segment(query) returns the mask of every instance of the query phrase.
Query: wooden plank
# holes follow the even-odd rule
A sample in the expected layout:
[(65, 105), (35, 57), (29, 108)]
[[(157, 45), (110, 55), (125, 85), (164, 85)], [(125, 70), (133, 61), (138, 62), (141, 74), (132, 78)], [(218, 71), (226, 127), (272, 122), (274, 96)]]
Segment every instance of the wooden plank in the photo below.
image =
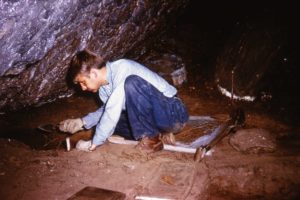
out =
[[(178, 152), (189, 153), (194, 154), (196, 152), (196, 148), (190, 148), (178, 146), (164, 144), (163, 150), (174, 151)], [(123, 139), (125, 138), (118, 136), (113, 136), (115, 135), (108, 137), (108, 141), (112, 143), (118, 144), (133, 145), (137, 145), (138, 143), (138, 141), (129, 140)]]

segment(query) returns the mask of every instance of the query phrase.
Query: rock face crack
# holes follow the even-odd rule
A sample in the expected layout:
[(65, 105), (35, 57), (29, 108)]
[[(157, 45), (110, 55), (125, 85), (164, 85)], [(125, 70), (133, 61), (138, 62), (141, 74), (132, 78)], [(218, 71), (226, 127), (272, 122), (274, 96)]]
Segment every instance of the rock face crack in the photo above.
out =
[(28, 106), (50, 101), (66, 93), (70, 94), (65, 79), (67, 70), (71, 57), (79, 50), (87, 48), (100, 54), (107, 59), (114, 59), (122, 57), (135, 47), (141, 45), (143, 41), (150, 38), (153, 34), (158, 33), (170, 24), (168, 20), (186, 7), (189, 0), (180, 0), (170, 1), (160, 0), (156, 1), (146, 0), (115, 1), (111, 0), (91, 0), (87, 1), (77, 0), (57, 0), (47, 1), (25, 0), (7, 1), (0, 1), (0, 110), (7, 109), (13, 110)]

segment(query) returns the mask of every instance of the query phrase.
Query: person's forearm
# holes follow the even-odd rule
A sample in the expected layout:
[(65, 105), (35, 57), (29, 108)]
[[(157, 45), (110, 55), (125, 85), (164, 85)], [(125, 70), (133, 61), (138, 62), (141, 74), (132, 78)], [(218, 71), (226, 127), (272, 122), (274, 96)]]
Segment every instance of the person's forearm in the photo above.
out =
[(85, 128), (88, 129), (89, 129), (94, 126), (98, 123), (103, 113), (103, 110), (104, 106), (101, 107), (97, 110), (94, 112), (92, 112), (87, 115), (83, 117), (82, 118), (84, 125)]
[(100, 121), (99, 122), (96, 127), (95, 133), (92, 142), (93, 145), (94, 143), (97, 147), (98, 146), (104, 143), (108, 137), (110, 137), (113, 133), (121, 114), (122, 110), (122, 104), (118, 103), (113, 106), (108, 107), (103, 114)]
[(97, 125), (94, 136), (93, 135), (92, 144), (98, 146), (104, 143), (108, 137), (112, 135), (116, 124), (116, 122), (112, 121), (108, 116), (104, 114), (101, 119), (100, 123)]

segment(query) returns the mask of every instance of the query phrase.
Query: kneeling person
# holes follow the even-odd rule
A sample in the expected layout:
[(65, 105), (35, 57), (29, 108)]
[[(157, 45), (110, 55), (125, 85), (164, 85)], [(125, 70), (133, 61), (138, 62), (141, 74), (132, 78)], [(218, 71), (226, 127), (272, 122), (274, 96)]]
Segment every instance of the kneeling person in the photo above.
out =
[(176, 96), (177, 92), (176, 88), (171, 85), (156, 73), (142, 65), (132, 60), (126, 59), (120, 59), (113, 62), (106, 62), (99, 56), (89, 51), (84, 50), (76, 54), (72, 60), (68, 74), (75, 84), (79, 84), (82, 90), (97, 93), (103, 103), (99, 109), (81, 118), (63, 120), (59, 126), (60, 130), (66, 132), (74, 133), (84, 128), (89, 129), (96, 125), (95, 133), (89, 144), (88, 150), (92, 151), (98, 146), (102, 144), (115, 132), (127, 139), (140, 140), (149, 139), (153, 141), (157, 141), (158, 135), (166, 133), (175, 133), (180, 131), (184, 126), (188, 119), (188, 113), (185, 106), (180, 99)]

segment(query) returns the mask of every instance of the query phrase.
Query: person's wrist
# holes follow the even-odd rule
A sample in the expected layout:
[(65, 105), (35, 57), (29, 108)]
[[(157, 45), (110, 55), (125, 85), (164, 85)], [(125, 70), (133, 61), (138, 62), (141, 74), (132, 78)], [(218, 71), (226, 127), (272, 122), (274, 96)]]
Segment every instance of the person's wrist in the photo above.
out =
[(89, 147), (89, 151), (94, 151), (95, 150), (97, 146), (94, 144), (93, 144)]
[(86, 124), (84, 120), (82, 119), (84, 118), (80, 118), (82, 127), (84, 127)]

